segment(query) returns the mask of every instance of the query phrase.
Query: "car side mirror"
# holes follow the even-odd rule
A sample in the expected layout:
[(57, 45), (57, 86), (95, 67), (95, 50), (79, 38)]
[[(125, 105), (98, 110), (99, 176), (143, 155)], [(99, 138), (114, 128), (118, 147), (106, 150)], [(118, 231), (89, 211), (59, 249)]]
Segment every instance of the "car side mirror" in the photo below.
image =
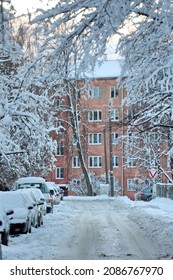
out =
[(15, 212), (12, 210), (8, 210), (6, 213), (6, 215), (11, 215)]
[(44, 204), (45, 203), (40, 201), (38, 204), (39, 206)]

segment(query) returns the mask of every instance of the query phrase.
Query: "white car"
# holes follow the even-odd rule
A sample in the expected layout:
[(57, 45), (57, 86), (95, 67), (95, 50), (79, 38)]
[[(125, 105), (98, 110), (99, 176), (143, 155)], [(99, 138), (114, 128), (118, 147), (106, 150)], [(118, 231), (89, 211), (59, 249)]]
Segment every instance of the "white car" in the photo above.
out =
[(63, 200), (64, 196), (64, 190), (57, 185), (56, 186), (57, 189), (60, 194), (60, 199)]
[(47, 182), (46, 180), (46, 183), (49, 189), (51, 195), (53, 199), (53, 203), (55, 204), (59, 204), (61, 201), (61, 195), (57, 188), (55, 183), (53, 182)]
[(46, 181), (41, 177), (24, 177), (19, 179), (18, 179), (15, 184), (15, 189), (31, 188), (40, 189), (43, 194), (47, 204), (47, 213), (53, 212), (53, 200), (50, 194), (50, 191), (47, 185), (46, 186)]
[(33, 188), (32, 187), (31, 192), (37, 203), (37, 205), (39, 209), (39, 210), (42, 214), (43, 216), (46, 215), (47, 211), (47, 204), (43, 194), (40, 189), (37, 188)]
[(13, 210), (6, 210), (4, 206), (3, 207), (3, 202), (1, 198), (2, 198), (1, 193), (3, 192), (0, 192), (0, 234), (1, 236), (0, 243), (2, 243), (2, 244), (7, 246), (9, 241), (10, 227), (10, 219), (12, 218)]
[(14, 191), (7, 191), (1, 193), (1, 202), (4, 207), (6, 210), (10, 208), (15, 212), (12, 214), (12, 218), (10, 221), (10, 234), (21, 233), (30, 233), (31, 231), (32, 213), (33, 205), (29, 203), (26, 203), (23, 197), (20, 192)]
[(19, 189), (21, 190), (17, 190), (17, 192), (20, 192), (23, 197), (24, 200), (27, 206), (27, 204), (33, 205), (33, 209), (31, 210), (32, 216), (32, 218), (31, 225), (36, 228), (40, 226), (41, 224), (40, 217), (40, 213), (38, 208), (37, 203), (35, 199), (32, 194), (31, 189)]
[(32, 199), (34, 202), (36, 206), (35, 205), (36, 210), (36, 214), (35, 219), (38, 221), (35, 223), (35, 227), (39, 227), (39, 226), (43, 225), (43, 216), (46, 215), (47, 211), (47, 204), (44, 197), (43, 193), (39, 190), (41, 189), (30, 188), (26, 189), (21, 189), (17, 191), (21, 191), (21, 193), (28, 194), (29, 194)]

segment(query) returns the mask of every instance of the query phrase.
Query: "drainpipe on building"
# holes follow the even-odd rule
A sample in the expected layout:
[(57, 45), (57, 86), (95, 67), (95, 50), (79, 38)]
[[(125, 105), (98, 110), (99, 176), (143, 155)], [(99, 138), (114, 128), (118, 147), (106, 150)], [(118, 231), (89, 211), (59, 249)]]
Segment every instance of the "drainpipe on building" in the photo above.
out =
[(109, 116), (109, 132), (110, 148), (110, 195), (113, 196), (114, 196), (114, 183), (113, 168), (113, 153), (112, 149), (113, 151), (112, 146), (112, 125), (111, 116)]

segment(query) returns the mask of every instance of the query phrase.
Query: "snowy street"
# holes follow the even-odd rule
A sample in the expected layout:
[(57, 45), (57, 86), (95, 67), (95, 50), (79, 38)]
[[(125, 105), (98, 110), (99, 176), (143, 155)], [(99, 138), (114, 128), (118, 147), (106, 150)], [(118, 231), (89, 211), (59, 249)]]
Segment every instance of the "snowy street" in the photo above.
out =
[(156, 199), (149, 202), (135, 201), (131, 201), (126, 197), (120, 197), (110, 198), (103, 196), (97, 197), (65, 197), (61, 204), (54, 207), (54, 213), (45, 215), (44, 225), (38, 229), (32, 228), (32, 233), (15, 237), (10, 237), (10, 242), (8, 247), (2, 245), (3, 259), (8, 260), (71, 260), (79, 259), (83, 260), (120, 259), (126, 260), (143, 259), (173, 259), (173, 222), (172, 218), (173, 208), (173, 201), (169, 199)]

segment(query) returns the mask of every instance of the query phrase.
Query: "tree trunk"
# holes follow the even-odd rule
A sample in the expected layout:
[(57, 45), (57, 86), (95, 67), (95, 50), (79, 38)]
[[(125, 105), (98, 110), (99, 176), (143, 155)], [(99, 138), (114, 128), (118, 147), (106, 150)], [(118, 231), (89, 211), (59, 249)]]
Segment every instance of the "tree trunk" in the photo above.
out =
[[(68, 87), (67, 83), (66, 85), (66, 89), (68, 93), (67, 97), (69, 109), (70, 119), (71, 124), (74, 138), (77, 142), (77, 146), (78, 154), (79, 157), (82, 170), (86, 184), (87, 188), (87, 192), (88, 196), (92, 196), (93, 194), (92, 186), (90, 178), (85, 162), (83, 154), (83, 152), (80, 140), (80, 131), (78, 117), (78, 111), (79, 97), (76, 91), (76, 88), (71, 85), (69, 85), (73, 88)], [(71, 90), (71, 91), (69, 90), (70, 88)]]
[(81, 147), (80, 142), (77, 142), (77, 146), (79, 158), (80, 160), (81, 166), (84, 176), (87, 188), (87, 192), (88, 196), (92, 196), (93, 194), (92, 186), (89, 174), (88, 175), (88, 171), (85, 164), (82, 152), (82, 148)]

